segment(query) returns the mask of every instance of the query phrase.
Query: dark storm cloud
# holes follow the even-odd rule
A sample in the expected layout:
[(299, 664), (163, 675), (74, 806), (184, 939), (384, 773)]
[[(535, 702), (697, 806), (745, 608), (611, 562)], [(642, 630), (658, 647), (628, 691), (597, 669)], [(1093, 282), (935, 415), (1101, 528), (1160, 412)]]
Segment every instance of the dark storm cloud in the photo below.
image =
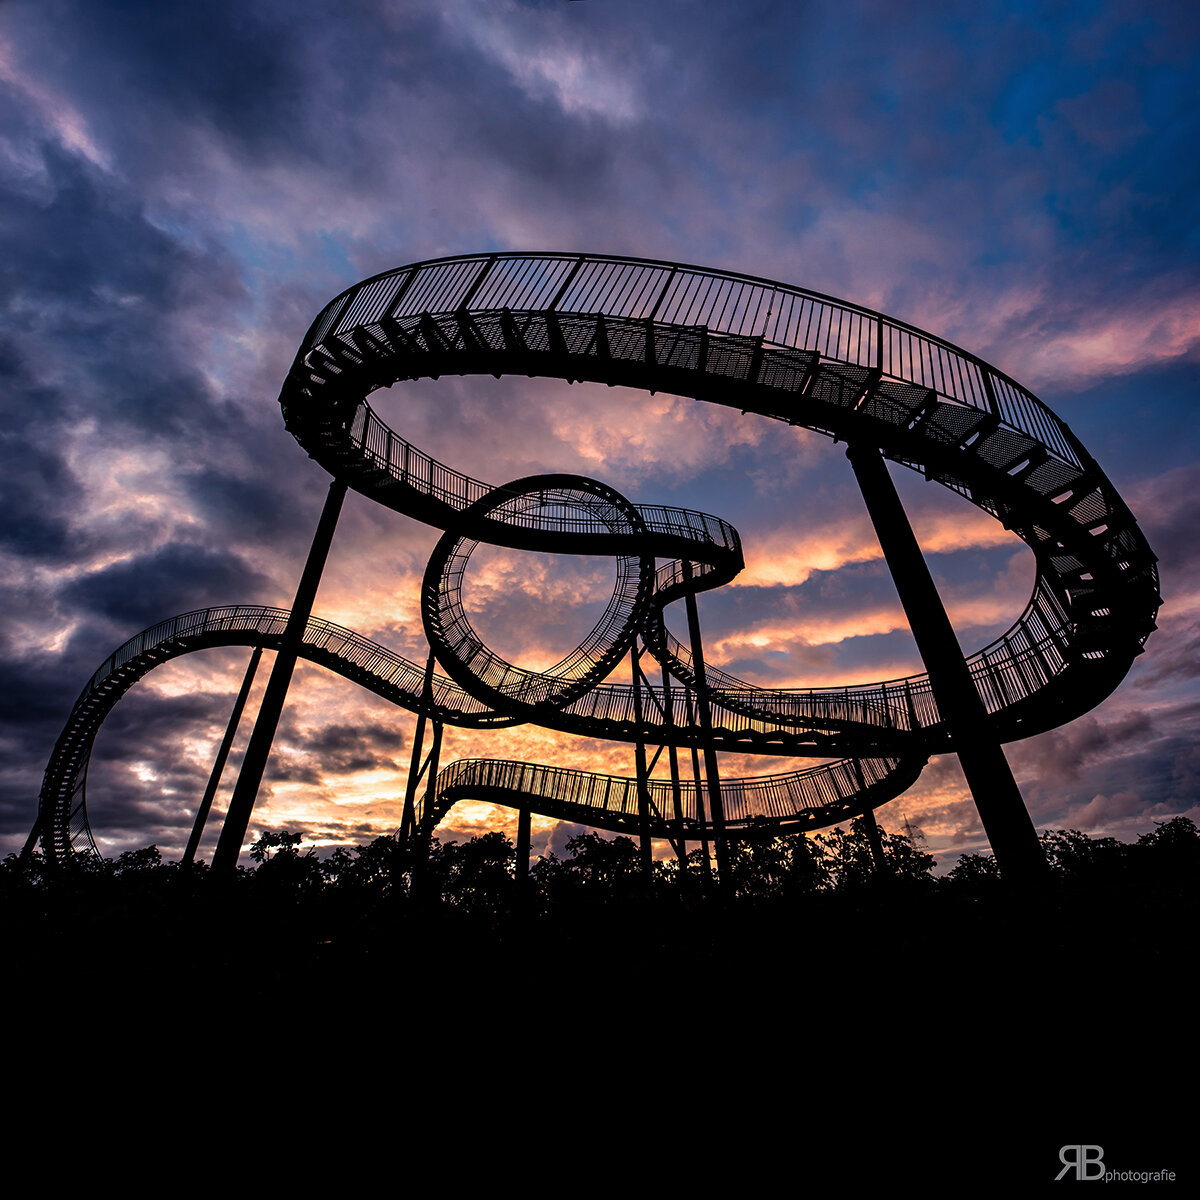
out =
[(137, 556), (96, 571), (64, 587), (63, 595), (68, 602), (82, 610), (110, 618), (113, 622), (128, 623), (132, 635), (138, 628), (184, 611), (214, 605), (254, 601), (263, 587), (263, 577), (235, 554), (192, 546), (172, 544), (147, 555)]
[(61, 722), (84, 682), (83, 678), (71, 679), (61, 672), (61, 658), (44, 654), (22, 659), (11, 653), (0, 664), (0, 720), (15, 726), (38, 725), (46, 721)]
[(396, 757), (405, 744), (405, 737), (399, 726), (399, 718), (392, 722), (374, 720), (367, 716), (353, 723), (334, 722), (314, 727), (290, 705), (284, 712), (275, 743), (275, 750), (267, 775), (268, 784), (299, 783), (314, 789), (337, 787), (330, 777), (343, 776), (366, 771), (407, 769), (407, 762), (401, 764)]
[[(180, 753), (181, 737), (204, 738), (227, 717), (228, 698), (205, 693), (165, 696), (137, 687), (112, 710), (95, 742), (89, 774), (88, 807), (97, 835), (113, 840), (112, 844), (182, 846), (206, 782), (210, 763), (196, 763)], [(70, 700), (66, 701), (45, 743), (39, 746), (35, 726), (26, 726), (30, 749), (37, 745), (36, 769), (8, 779), (0, 790), (0, 827), (14, 841), (28, 833), (34, 818), (42, 768)]]
[(100, 92), (153, 99), (156, 119), (168, 116), (183, 123), (206, 122), (217, 125), (225, 136), (259, 148), (286, 140), (289, 123), (301, 115), (306, 83), (294, 67), (310, 42), (300, 22), (282, 20), (283, 11), (217, 1), (201, 9), (156, 3), (152, 0), (118, 0), (103, 7), (73, 5), (57, 14), (68, 44), (93, 50), (83, 61), (84, 87)]
[[(222, 255), (187, 249), (145, 222), (132, 200), (88, 166), (45, 147), (47, 196), (14, 198), (5, 208), (6, 254), (0, 280), (0, 305), (6, 313), (6, 338), (0, 350), (0, 384), (6, 392), (6, 422), (2, 440), (4, 520), (0, 543), (30, 559), (60, 561), (102, 548), (135, 533), (128, 520), (116, 531), (90, 518), (81, 474), (100, 473), (113, 456), (169, 443), (178, 456), (181, 436), (200, 436), (216, 424), (213, 392), (193, 364), (193, 344), (180, 325), (237, 298), (238, 288)], [(160, 540), (159, 522), (150, 514), (141, 522), (144, 541)]]
[[(120, 148), (123, 164), (174, 164), (194, 143), (159, 141), (163, 127), (210, 133), (240, 156), (288, 157), (302, 147), (329, 157), (370, 161), (362, 141), (346, 144), (356, 110), (351, 100), (371, 72), (349, 75), (346, 67), (371, 63), (388, 32), (373, 5), (358, 5), (353, 19), (310, 22), (296, 5), (217, 2), (200, 9), (145, 0), (121, 0), (104, 6), (60, 2), (22, 8), (17, 17), (31, 57), (50, 78), (70, 77), (74, 94), (101, 140)], [(317, 119), (323, 106), (337, 110), (343, 119), (323, 129)]]
[(1200, 768), (1194, 732), (1200, 712), (1200, 703), (1192, 695), (1177, 703), (1161, 702), (1140, 706), (1142, 698), (1132, 687), (1120, 690), (1098, 709), (1062, 727), (1006, 748), (1039, 826), (1091, 828), (1133, 829), (1150, 816), (1161, 819), (1196, 810)]
[(291, 730), (288, 737), (289, 744), (297, 751), (312, 757), (322, 771), (331, 774), (345, 774), (382, 768), (397, 768), (398, 764), (394, 756), (404, 745), (404, 737), (397, 726), (380, 723), (367, 723), (351, 725), (334, 723), (315, 730)]
[[(860, 4), (853, 34), (828, 8), (773, 4), (710, 9), (697, 21), (693, 5), (566, 5), (518, 15), (514, 6), (460, 4), (431, 9), (363, 4), (336, 21), (303, 21), (303, 6), (220, 4), (200, 10), (146, 3), (23, 10), (25, 23), (55, 27), (37, 59), (47, 71), (72, 70), (73, 86), (103, 136), (156, 174), (192, 147), (197, 129), (239, 159), (336, 169), (349, 190), (400, 184), (410, 201), (430, 192), (403, 169), (407, 156), (447, 193), (495, 163), (492, 185), (513, 199), (582, 202), (589, 210), (623, 195), (674, 197), (681, 182), (707, 187), (721, 204), (735, 202), (738, 171), (750, 154), (772, 157), (770, 189), (752, 175), (739, 183), (768, 192), (760, 203), (789, 206), (804, 225), (834, 196), (903, 211), (933, 226), (961, 205), (962, 181), (970, 181), (981, 231), (1024, 186), (1021, 216), (1041, 202), (1028, 177), (1070, 199), (1092, 193), (1054, 171), (1077, 170), (1093, 185), (1099, 167), (1107, 165), (1109, 190), (1148, 197), (1140, 227), (1150, 234), (1163, 226), (1152, 210), (1174, 187), (1166, 171), (1179, 121), (1160, 138), (1162, 169), (1146, 153), (1128, 161), (1159, 110), (1176, 114), (1180, 68), (1168, 66), (1151, 89), (1143, 73), (1121, 87), (1092, 87), (1096, 72), (1110, 66), (1128, 71), (1131, 54), (1160, 52), (1164, 16), (1095, 33), (1100, 18), (1082, 9), (1061, 15), (1069, 35), (1007, 5), (975, 6), (951, 26), (935, 10)], [(625, 122), (617, 128), (569, 105), (604, 96), (573, 96), (552, 69), (574, 52), (596, 94), (612, 79), (628, 85)], [(1082, 241), (1128, 229), (1125, 207), (1081, 203), (1056, 217), (1059, 232)], [(1098, 138), (1083, 115), (1098, 112), (1124, 137)], [(930, 189), (930, 173), (947, 174), (953, 186)], [(1094, 42), (1084, 59), (1079, 40), (1091, 32)], [(188, 135), (163, 140), (164, 127)]]
[(44, 769), (56, 738), (85, 678), (73, 678), (65, 671), (60, 657), (42, 654), (26, 660), (9, 654), (0, 662), (0, 758), (7, 766), (0, 774), (0, 835), (6, 839), (10, 849), (20, 845), (33, 823)]
[(1161, 560), (1166, 593), (1173, 588), (1189, 591), (1200, 590), (1200, 540), (1196, 536), (1195, 500), (1200, 493), (1200, 466), (1189, 464), (1143, 481), (1131, 491), (1130, 502), (1151, 545)]
[(1124, 741), (1118, 736), (1110, 746), (1085, 733), (1082, 740), (1092, 742), (1087, 755), (1064, 770), (1051, 765), (1049, 771), (1028, 770), (1029, 761), (1047, 764), (1046, 748), (1026, 743), (1008, 750), (1036, 824), (1043, 828), (1069, 827), (1103, 832), (1128, 839), (1131, 831), (1144, 831), (1151, 820), (1164, 820), (1179, 814), (1197, 815), (1197, 790), (1200, 783), (1200, 757), (1192, 731), (1196, 720), (1195, 704), (1180, 710), (1158, 713), (1144, 736)]
[(273, 747), (273, 752), (268, 771), (264, 777), (264, 788), (269, 789), (270, 785), (278, 783), (288, 783), (303, 784), (315, 789), (320, 787), (323, 780), (322, 764), (314, 760), (299, 759), (288, 753), (281, 742)]
[(191, 362), (192, 337), (179, 320), (185, 314), (200, 322), (235, 308), (245, 298), (233, 263), (217, 246), (189, 246), (149, 222), (137, 197), (118, 180), (45, 140), (38, 147), (44, 174), (38, 194), (20, 196), (5, 207), (6, 256), (0, 279), (0, 299), (9, 314), (8, 329), (18, 348), (26, 351), (25, 368), (34, 376), (70, 381), (74, 388), (63, 397), (77, 416), (96, 403), (114, 415), (151, 428), (172, 427), (173, 417), (185, 416), (210, 393)]
[[(311, 533), (296, 517), (294, 495), (280, 486), (278, 472), (267, 468), (245, 475), (213, 466), (189, 472), (182, 480), (194, 512), (214, 528), (237, 530), (239, 539), (262, 542), (290, 535), (297, 540), (298, 549)], [(279, 439), (293, 466), (298, 466), (296, 449), (285, 437)], [(314, 471), (313, 491), (319, 494), (321, 481)]]
[[(410, 228), (421, 251), (442, 249), (433, 230), (467, 216), (470, 202), (493, 203), (477, 187), (491, 174), (488, 186), (519, 206), (565, 195), (596, 209), (617, 188), (611, 145), (588, 122), (566, 121), (549, 97), (531, 95), (471, 31), (487, 13), (365, 3), (335, 19), (304, 20), (304, 8), (288, 4), (220, 4), (200, 10), (150, 3), (126, 3), (103, 7), (63, 4), (22, 10), (20, 21), (33, 62), (70, 92), (87, 116), (96, 141), (113, 149), (131, 179), (160, 208), (182, 210), (194, 221), (225, 187), (253, 205), (261, 176), (274, 172), (289, 180), (301, 207), (309, 196), (337, 222), (338, 197), (349, 199), (348, 212), (370, 197), (402, 214), (392, 237)], [(353, 252), (354, 275), (378, 268)], [(275, 231), (287, 240), (294, 230)]]
[(1129, 685), (1144, 692), (1160, 689), (1171, 683), (1186, 685), (1200, 677), (1200, 620), (1173, 622), (1168, 609), (1159, 619), (1160, 629), (1173, 634), (1168, 645), (1158, 633), (1149, 643), (1145, 658), (1137, 664)]
[(1147, 714), (1138, 712), (1115, 720), (1102, 721), (1094, 715), (1086, 715), (1059, 729), (1048, 732), (1021, 744), (1010, 753), (1015, 765), (1019, 764), (1021, 769), (1030, 771), (1042, 786), (1068, 784), (1078, 780), (1083, 769), (1097, 760), (1133, 746), (1143, 745), (1153, 740), (1153, 721)]
[[(56, 446), (44, 444), (28, 425), (23, 431), (18, 417), (16, 432), (0, 434), (0, 454), (4, 468), (0, 476), (0, 510), (5, 515), (0, 527), (0, 547), (20, 557), (56, 561), (69, 558), (80, 551), (79, 540), (72, 535), (72, 517), (80, 508), (82, 492), (76, 477)], [(0, 362), (0, 387), (20, 392), (20, 386), (13, 387), (13, 373)], [(42, 389), (29, 389), (35, 394)]]
[(98, 762), (123, 762), (128, 754), (116, 744), (136, 741), (148, 761), (152, 761), (166, 780), (195, 780), (197, 771), (178, 757), (179, 734), (182, 728), (205, 736), (210, 728), (219, 728), (227, 716), (228, 698), (214, 693), (192, 692), (176, 695), (152, 694), (147, 688), (138, 688), (114, 707), (97, 742), (93, 758)]

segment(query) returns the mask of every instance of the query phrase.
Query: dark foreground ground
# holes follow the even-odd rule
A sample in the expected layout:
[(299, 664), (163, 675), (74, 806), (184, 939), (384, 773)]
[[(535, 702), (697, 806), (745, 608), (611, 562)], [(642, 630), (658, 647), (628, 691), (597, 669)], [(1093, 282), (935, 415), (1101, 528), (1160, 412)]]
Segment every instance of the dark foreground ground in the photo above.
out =
[(858, 1194), (861, 1184), (915, 1186), (924, 1194), (992, 1195), (1074, 1185), (1078, 1145), (1112, 1171), (1174, 1171), (1175, 1180), (1141, 1180), (1139, 1187), (1194, 1187), (1196, 1172), (1196, 1003), (1197, 857), (1188, 835), (1170, 853), (1096, 852), (1094, 841), (1035, 890), (1014, 891), (978, 862), (940, 882), (919, 869), (892, 879), (806, 876), (802, 887), (747, 886), (730, 899), (680, 889), (678, 877), (646, 886), (635, 873), (546, 870), (523, 895), (504, 871), (471, 885), (447, 866), (421, 889), (407, 872), (320, 874), (311, 859), (288, 850), (230, 881), (147, 861), (63, 878), (5, 863), (2, 947), (9, 974), (10, 1087), (37, 1085), (40, 1111), (83, 1125), (103, 1117), (131, 1078), (138, 1080), (136, 1124), (200, 1099), (210, 1116), (199, 1126), (183, 1121), (176, 1137), (206, 1145), (248, 1093), (256, 1097), (252, 1127), (286, 1117), (288, 1146), (325, 1138), (350, 1109), (392, 1128), (399, 1154), (445, 1152), (463, 1169), (496, 1137), (506, 1156), (568, 1162), (589, 1178), (657, 1178), (677, 1189)]

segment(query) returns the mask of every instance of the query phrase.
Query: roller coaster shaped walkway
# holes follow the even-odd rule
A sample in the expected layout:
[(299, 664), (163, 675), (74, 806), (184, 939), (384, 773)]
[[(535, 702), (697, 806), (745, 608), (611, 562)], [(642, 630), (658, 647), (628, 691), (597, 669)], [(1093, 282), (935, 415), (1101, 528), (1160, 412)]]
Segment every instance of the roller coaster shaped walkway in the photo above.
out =
[[(732, 580), (744, 562), (737, 532), (721, 518), (685, 509), (635, 505), (602, 482), (568, 475), (536, 476), (495, 488), (431, 458), (388, 428), (368, 404), (369, 393), (401, 381), (450, 375), (541, 376), (671, 393), (758, 414), (876, 451), (937, 481), (993, 515), (1031, 546), (1038, 570), (1032, 597), (1008, 632), (966, 659), (991, 738), (1004, 743), (1056, 727), (1093, 708), (1119, 684), (1154, 626), (1160, 601), (1156, 561), (1127, 506), (1070, 429), (1032, 394), (976, 357), (897, 320), (817, 293), (765, 280), (671, 263), (592, 255), (499, 253), (432, 260), (392, 270), (349, 288), (321, 311), (298, 352), (279, 397), (286, 427), (322, 468), (367, 498), (445, 530), (429, 561), (420, 597), (427, 636), (444, 673), (434, 673), (349, 630), (310, 616), (297, 653), (443, 725), (494, 728), (530, 721), (570, 733), (631, 742), (836, 760), (794, 772), (720, 782), (727, 834), (764, 819), (782, 828), (815, 829), (872, 810), (912, 786), (930, 755), (957, 749), (927, 675), (852, 687), (790, 690), (758, 688), (709, 665), (706, 672), (664, 626), (666, 605)], [(607, 609), (588, 638), (550, 671), (530, 672), (505, 662), (476, 636), (461, 602), (461, 581), (478, 542), (537, 551), (616, 555), (618, 580)], [(95, 847), (86, 810), (86, 774), (94, 738), (107, 713), (136, 680), (170, 658), (218, 645), (280, 648), (289, 610), (242, 605), (186, 612), (142, 631), (106, 658), (84, 688), (48, 761), (36, 825), (48, 859)], [(517, 762), (467, 759), (443, 768), (420, 801), (419, 821), (429, 831), (459, 798), (485, 799), (609, 830), (647, 833), (638, 780)], [(653, 837), (699, 838), (702, 784), (641, 779)], [(638, 640), (664, 668), (661, 687), (602, 682)], [(710, 734), (695, 719), (702, 699), (711, 711)]]

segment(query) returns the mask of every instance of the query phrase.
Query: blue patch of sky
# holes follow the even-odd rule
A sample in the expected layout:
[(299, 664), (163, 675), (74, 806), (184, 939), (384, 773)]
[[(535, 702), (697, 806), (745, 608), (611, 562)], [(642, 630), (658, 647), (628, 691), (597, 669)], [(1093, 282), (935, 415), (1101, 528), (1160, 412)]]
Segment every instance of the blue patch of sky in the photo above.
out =
[(1200, 365), (1185, 362), (1113, 377), (1051, 404), (1076, 431), (1104, 471), (1116, 479), (1159, 473), (1193, 462), (1200, 453), (1200, 428), (1196, 421), (1196, 398), (1200, 391)]
[(1198, 117), (1196, 105), (1198, 88), (1194, 69), (1182, 70), (1168, 66), (1158, 66), (1145, 74), (1141, 91), (1144, 117), (1155, 126), (1173, 124), (1196, 124)]
[(1146, 115), (1150, 130), (1128, 156), (1129, 181), (1136, 194), (1136, 211), (1145, 217), (1147, 239), (1167, 247), (1186, 245), (1193, 251), (1200, 244), (1197, 196), (1200, 192), (1200, 156), (1195, 152), (1200, 123), (1200, 98), (1194, 96), (1181, 103), (1171, 116)]
[(334, 277), (345, 277), (352, 283), (359, 278), (355, 264), (351, 257), (344, 237), (337, 234), (318, 230), (315, 234), (316, 248), (309, 261), (327, 268)]
[[(862, 679), (865, 674), (873, 674), (878, 681), (884, 681), (884, 676), (879, 673), (880, 664), (895, 665), (900, 673), (888, 678), (901, 678), (914, 674), (923, 674), (923, 667), (916, 645), (906, 627), (887, 633), (847, 638), (835, 646), (833, 672), (843, 672), (847, 678)], [(979, 647), (967, 646), (968, 653)]]
[[(1053, 115), (1058, 100), (1088, 93), (1100, 79), (1127, 75), (1127, 62), (1114, 51), (1111, 61), (1083, 61), (1069, 57), (1070, 33), (1042, 21), (1042, 4), (1011, 6), (1022, 27), (1029, 26), (1029, 49), (1036, 47), (1036, 54), (1024, 60), (997, 96), (991, 111), (992, 122), (1005, 141), (1011, 144), (1023, 143), (1036, 147), (1042, 146), (1042, 122)], [(1014, 48), (1019, 52), (1022, 48), (1019, 42)]]
[(211, 247), (211, 233), (188, 217), (184, 217), (167, 207), (152, 203), (143, 208), (143, 215), (148, 224), (166, 234), (179, 244), (193, 250), (208, 251)]
[[(1020, 543), (1014, 540), (1011, 544), (988, 547), (975, 547), (939, 552), (925, 552), (925, 558), (940, 588), (954, 587), (968, 594), (974, 585), (982, 592), (993, 588), (996, 578), (1009, 570), (1014, 556), (1022, 553)], [(1035, 573), (1034, 559), (1030, 550), (1027, 561), (1029, 587), (1031, 591)]]
[(992, 123), (1005, 141), (1010, 144), (1024, 143), (1039, 148), (1042, 143), (1040, 121), (1052, 108), (1057, 92), (1053, 75), (1048, 73), (1044, 64), (1028, 65), (1021, 74), (1013, 78), (996, 100), (991, 115)]

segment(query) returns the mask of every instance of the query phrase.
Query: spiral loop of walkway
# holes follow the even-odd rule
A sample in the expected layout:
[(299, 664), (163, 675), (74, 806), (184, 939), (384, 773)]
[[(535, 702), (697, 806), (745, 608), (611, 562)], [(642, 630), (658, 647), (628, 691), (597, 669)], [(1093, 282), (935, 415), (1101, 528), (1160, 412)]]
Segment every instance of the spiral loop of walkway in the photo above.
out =
[[(285, 424), (305, 450), (336, 478), (381, 504), (446, 530), (436, 571), (423, 615), (441, 624), (439, 659), (457, 679), (435, 675), (429, 714), (446, 723), (481, 726), (525, 719), (595, 737), (695, 744), (684, 688), (657, 694), (639, 722), (632, 686), (597, 682), (636, 625), (648, 649), (689, 689), (699, 684), (688, 653), (664, 628), (661, 611), (688, 591), (720, 586), (741, 568), (741, 547), (730, 525), (707, 514), (641, 505), (616, 521), (595, 480), (578, 484), (591, 498), (528, 503), (527, 480), (498, 490), (433, 459), (390, 429), (367, 403), (371, 392), (400, 381), (452, 374), (541, 376), (666, 392), (737, 408), (878, 450), (990, 512), (1031, 546), (1038, 570), (1032, 597), (1009, 631), (967, 660), (993, 736), (1004, 742), (1055, 727), (1092, 708), (1116, 687), (1154, 627), (1159, 600), (1156, 560), (1123, 500), (1067, 426), (1027, 390), (971, 354), (884, 315), (785, 284), (677, 264), (588, 255), (490, 254), (435, 260), (393, 270), (349, 288), (322, 311), (304, 339), (280, 395)], [(714, 746), (728, 750), (848, 758), (791, 775), (725, 782), (738, 812), (798, 825), (828, 824), (881, 803), (908, 787), (928, 755), (956, 748), (927, 676), (854, 687), (788, 690), (758, 688), (709, 667), (706, 694), (712, 706)], [(564, 660), (556, 702), (521, 705), (503, 687), (481, 692), (465, 664), (477, 654), (456, 591), (472, 542), (529, 549), (617, 554), (638, 596), (613, 607), (603, 635), (581, 660)], [(52, 757), (42, 795), (44, 842), (63, 852), (87, 825), (80, 794), (92, 738), (114, 696), (161, 658), (209, 644), (272, 644), (271, 610), (239, 608), (242, 618), (181, 616), (192, 631), (134, 638), (88, 684)], [(621, 781), (546, 767), (473, 760), (445, 768), (431, 797), (430, 820), (462, 796), (521, 798), (537, 810), (611, 828), (626, 827), (629, 800), (615, 801)], [(420, 668), (350, 634), (332, 650), (323, 623), (310, 621), (301, 651), (407, 707), (422, 708)], [(664, 561), (647, 583), (647, 556)]]
[(626, 552), (617, 555), (617, 576), (613, 594), (595, 627), (578, 647), (546, 671), (529, 671), (508, 662), (484, 644), (471, 625), (461, 598), (462, 581), (471, 553), (479, 542), (450, 531), (444, 534), (430, 556), (422, 585), (422, 614), (429, 643), (446, 671), (478, 699), (502, 711), (526, 712), (532, 720), (545, 710), (561, 710), (606, 677), (630, 648), (648, 612), (655, 575), (654, 558), (645, 554), (650, 535), (637, 507), (607, 485), (583, 477), (542, 475), (516, 481), (494, 490), (467, 510), (466, 516), (502, 520), (511, 515), (549, 512), (567, 532), (576, 522), (591, 526), (599, 520), (614, 544), (623, 544)]

